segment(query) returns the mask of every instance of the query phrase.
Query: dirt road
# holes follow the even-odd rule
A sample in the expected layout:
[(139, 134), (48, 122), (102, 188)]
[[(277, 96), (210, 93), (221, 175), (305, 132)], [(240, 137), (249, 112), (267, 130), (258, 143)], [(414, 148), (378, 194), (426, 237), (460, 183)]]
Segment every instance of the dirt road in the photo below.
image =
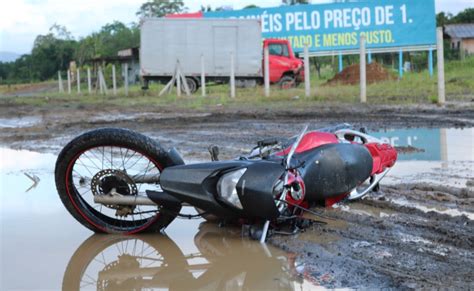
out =
[[(381, 288), (385, 287), (406, 288), (439, 288), (474, 289), (474, 186), (473, 160), (468, 157), (461, 163), (447, 161), (447, 167), (435, 165), (435, 172), (448, 180), (437, 183), (426, 183), (401, 180), (382, 187), (381, 191), (361, 201), (328, 209), (316, 209), (329, 219), (323, 219), (326, 223), (316, 223), (305, 232), (291, 237), (273, 236), (269, 242), (290, 252), (295, 252), (301, 265), (300, 275), (324, 287)], [(126, 127), (154, 137), (167, 147), (177, 147), (188, 162), (209, 160), (207, 149), (210, 144), (220, 145), (221, 158), (232, 158), (249, 149), (257, 140), (274, 136), (291, 136), (301, 128), (301, 124), (309, 122), (314, 129), (345, 122), (373, 130), (391, 128), (411, 128), (416, 127), (439, 128), (474, 128), (474, 107), (470, 104), (456, 104), (441, 108), (429, 105), (412, 107), (392, 106), (328, 106), (289, 110), (282, 109), (274, 110), (241, 108), (225, 109), (218, 107), (194, 111), (174, 112), (170, 109), (148, 108), (138, 108), (127, 110), (116, 108), (59, 108), (39, 109), (29, 106), (12, 107), (7, 105), (0, 106), (0, 146), (5, 147), (55, 153), (73, 137), (89, 129), (101, 127)], [(449, 183), (450, 178), (463, 180), (462, 184), (454, 185)]]

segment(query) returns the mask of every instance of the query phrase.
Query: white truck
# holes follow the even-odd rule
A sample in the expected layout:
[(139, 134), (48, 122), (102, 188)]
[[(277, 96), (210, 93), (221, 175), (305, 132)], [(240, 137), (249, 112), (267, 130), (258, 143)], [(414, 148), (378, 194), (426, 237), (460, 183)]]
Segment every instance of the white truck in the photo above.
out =
[(262, 47), (269, 46), (270, 56), (270, 82), (275, 83), (285, 83), (280, 85), (296, 84), (302, 79), (303, 69), (302, 61), (294, 56), (292, 49), (287, 40), (269, 39), (262, 41), (260, 21), (253, 19), (217, 19), (195, 18), (147, 18), (141, 22), (140, 70), (144, 83), (144, 88), (147, 89), (149, 81), (169, 82), (176, 71), (178, 61), (182, 73), (186, 78), (188, 86), (191, 92), (195, 92), (200, 86), (201, 66), (201, 57), (203, 58), (206, 78), (206, 82), (225, 83), (229, 81), (232, 53), (234, 61), (234, 70), (237, 86), (253, 86), (257, 83), (263, 83), (263, 56)]

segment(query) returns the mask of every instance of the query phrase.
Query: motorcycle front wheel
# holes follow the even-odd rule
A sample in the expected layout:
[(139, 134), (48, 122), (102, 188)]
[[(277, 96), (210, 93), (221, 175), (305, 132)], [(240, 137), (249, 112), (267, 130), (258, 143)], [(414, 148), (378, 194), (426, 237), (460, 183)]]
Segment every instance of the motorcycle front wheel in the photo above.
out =
[(94, 232), (128, 234), (143, 232), (157, 232), (166, 227), (176, 216), (180, 209), (168, 209), (164, 212), (156, 205), (105, 205), (94, 202), (94, 195), (107, 195), (111, 193), (116, 193), (121, 196), (146, 196), (146, 190), (160, 191), (159, 178), (161, 171), (165, 168), (173, 165), (163, 148), (155, 141), (141, 134), (126, 129), (110, 128), (92, 130), (79, 136), (66, 145), (59, 155), (56, 163), (55, 174), (55, 180), (57, 189), (62, 202), (66, 208), (75, 219)]

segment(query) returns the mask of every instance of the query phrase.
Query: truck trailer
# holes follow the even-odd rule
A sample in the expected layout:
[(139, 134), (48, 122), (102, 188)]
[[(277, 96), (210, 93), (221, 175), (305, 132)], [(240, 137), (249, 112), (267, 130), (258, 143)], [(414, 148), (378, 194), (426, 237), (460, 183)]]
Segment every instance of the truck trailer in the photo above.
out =
[(296, 58), (288, 41), (276, 39), (267, 39), (262, 42), (261, 28), (259, 20), (249, 19), (208, 19), (170, 18), (147, 18), (141, 22), (140, 70), (144, 83), (144, 88), (147, 89), (149, 81), (157, 81), (163, 83), (169, 82), (175, 73), (179, 62), (181, 72), (186, 78), (187, 84), (191, 92), (196, 92), (201, 85), (201, 58), (204, 63), (206, 82), (219, 83), (228, 83), (231, 70), (231, 55), (233, 55), (234, 65), (234, 72), (237, 86), (250, 86), (263, 83), (263, 53), (262, 48), (269, 47), (270, 83), (277, 83), (283, 88), (295, 86), (303, 80), (303, 63), (300, 59)]

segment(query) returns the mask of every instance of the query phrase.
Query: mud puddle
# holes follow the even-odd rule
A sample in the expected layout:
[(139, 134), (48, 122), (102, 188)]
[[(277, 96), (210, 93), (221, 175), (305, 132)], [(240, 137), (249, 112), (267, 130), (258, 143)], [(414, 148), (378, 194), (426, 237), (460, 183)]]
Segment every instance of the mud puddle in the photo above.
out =
[(166, 230), (165, 234), (130, 236), (99, 235), (93, 234), (73, 219), (61, 204), (55, 189), (53, 172), (56, 155), (0, 148), (0, 178), (1, 192), (0, 214), (1, 236), (1, 290), (92, 290), (168, 289), (187, 290), (195, 289), (269, 290), (284, 289), (292, 290), (311, 289), (316, 283), (302, 273), (304, 266), (299, 263), (295, 254), (241, 237), (240, 228), (219, 228), (216, 224), (206, 223), (201, 220), (175, 220)]
[[(90, 284), (85, 289), (109, 286), (139, 286), (150, 289), (169, 286), (177, 281), (169, 276), (157, 286), (160, 270), (168, 274), (171, 269), (156, 259), (163, 250), (157, 245), (167, 245), (171, 249), (178, 265), (172, 265), (185, 287), (191, 282), (214, 289), (233, 288), (276, 289), (274, 283), (280, 279), (293, 283), (286, 289), (309, 289), (315, 285), (330, 288), (381, 288), (474, 289), (474, 227), (469, 213), (474, 213), (473, 178), (473, 128), (455, 128), (455, 126), (472, 126), (472, 113), (408, 113), (404, 110), (340, 112), (305, 112), (289, 115), (271, 112), (216, 114), (184, 118), (176, 113), (154, 122), (155, 115), (138, 114), (132, 119), (124, 118), (119, 114), (112, 118), (100, 116), (103, 112), (67, 111), (44, 116), (40, 124), (18, 128), (0, 128), (0, 145), (7, 148), (28, 149), (51, 154), (32, 156), (23, 151), (6, 154), (12, 161), (10, 170), (1, 170), (2, 281), (0, 289), (60, 289), (63, 284)], [(167, 230), (167, 236), (122, 238), (93, 236), (67, 213), (58, 199), (53, 180), (54, 156), (73, 137), (88, 130), (100, 127), (124, 127), (141, 132), (159, 140), (164, 147), (176, 147), (188, 162), (209, 161), (208, 145), (220, 145), (221, 159), (234, 158), (249, 150), (259, 140), (269, 137), (294, 135), (304, 122), (310, 122), (313, 129), (345, 122), (367, 127), (370, 135), (375, 129), (393, 127), (375, 134), (401, 149), (398, 163), (382, 182), (381, 190), (360, 201), (332, 209), (316, 209), (331, 219), (317, 224), (295, 236), (273, 236), (269, 242), (283, 251), (268, 247), (271, 258), (267, 268), (276, 274), (272, 277), (264, 271), (252, 269), (252, 256), (247, 264), (237, 263), (235, 269), (224, 269), (223, 261), (231, 268), (234, 256), (227, 246), (239, 251), (239, 256), (252, 253), (266, 267), (262, 254), (268, 256), (268, 252), (252, 242), (240, 239), (239, 230), (211, 229), (212, 241), (200, 231), (209, 226), (201, 221), (175, 220)], [(149, 269), (140, 259), (144, 254), (125, 247), (126, 243), (155, 249), (147, 261), (154, 262)], [(123, 266), (127, 266), (138, 279), (116, 280), (125, 273)], [(27, 162), (45, 160), (39, 166), (22, 166), (20, 157), (25, 157)], [(224, 281), (218, 281), (214, 269), (225, 270), (228, 275)], [(68, 269), (68, 265), (79, 257), (87, 258)], [(35, 175), (40, 180), (36, 187), (25, 193), (33, 184)], [(76, 275), (65, 281), (67, 269)], [(120, 248), (126, 249), (127, 256), (121, 256)], [(271, 278), (271, 283), (257, 280)], [(252, 273), (260, 275), (254, 281)], [(275, 270), (278, 265), (285, 273)], [(435, 128), (440, 125), (453, 128)], [(209, 276), (209, 285), (203, 285)], [(26, 177), (25, 170), (33, 179)], [(106, 259), (101, 263), (102, 253)]]
[(41, 118), (37, 117), (22, 117), (18, 118), (0, 118), (0, 129), (7, 128), (21, 128), (30, 127), (38, 124), (41, 122)]

